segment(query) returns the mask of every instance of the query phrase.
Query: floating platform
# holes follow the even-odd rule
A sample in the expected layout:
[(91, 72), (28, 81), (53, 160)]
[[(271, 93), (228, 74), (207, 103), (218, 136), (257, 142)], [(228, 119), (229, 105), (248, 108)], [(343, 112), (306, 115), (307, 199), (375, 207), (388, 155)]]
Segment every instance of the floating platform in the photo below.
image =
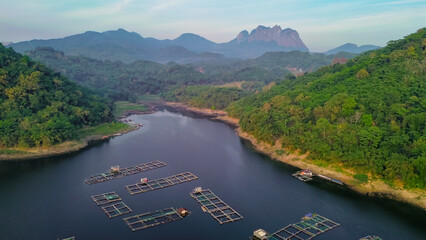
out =
[(343, 182), (340, 181), (329, 177), (321, 174), (319, 174), (315, 175), (323, 179), (336, 183), (340, 185), (344, 185)]
[(108, 192), (110, 193), (106, 193), (95, 195), (92, 196), (93, 201), (95, 201), (98, 206), (101, 205), (108, 204), (114, 202), (123, 200), (114, 192)]
[(183, 214), (181, 215), (178, 211), (173, 208), (167, 208), (165, 209), (132, 216), (131, 217), (123, 218), (123, 220), (129, 227), (133, 231), (141, 230), (147, 228), (167, 223), (178, 220), (182, 219), (188, 214)]
[(111, 220), (111, 218), (126, 214), (132, 212), (132, 211), (127, 205), (122, 202), (118, 202), (120, 203), (115, 203), (107, 206), (101, 207), (108, 216)]
[(369, 235), (364, 237), (359, 239), (360, 240), (381, 240), (383, 239), (375, 235)]
[(207, 212), (215, 219), (221, 224), (237, 221), (243, 218), (240, 214), (215, 195), (211, 190), (207, 189), (204, 190), (200, 188), (196, 188), (193, 192), (190, 193), (191, 197), (200, 203), (203, 211)]
[[(340, 226), (340, 224), (333, 221), (322, 216), (318, 214), (313, 214), (309, 213), (304, 216), (300, 222), (293, 224), (291, 224), (267, 236), (262, 239), (271, 240), (288, 240), (292, 239), (303, 240), (309, 240), (315, 237), (320, 234), (324, 233), (336, 227)], [(251, 239), (259, 239), (254, 237)]]
[(293, 176), (300, 180), (304, 182), (307, 182), (313, 180), (311, 176), (305, 175), (302, 174), (302, 171), (298, 171), (295, 173), (291, 175)]
[(129, 193), (133, 195), (164, 188), (168, 187), (182, 183), (198, 179), (198, 177), (193, 174), (189, 172), (184, 172), (186, 173), (182, 173), (164, 178), (146, 181), (146, 182), (129, 185), (125, 186), (129, 192)]
[(115, 172), (114, 171), (110, 171), (94, 175), (89, 177), (90, 178), (85, 179), (85, 183), (89, 184), (89, 185), (103, 182), (115, 179), (122, 177), (139, 173), (158, 168), (166, 166), (166, 164), (162, 162), (157, 160), (158, 161), (154, 161), (133, 166), (125, 168), (119, 169)]

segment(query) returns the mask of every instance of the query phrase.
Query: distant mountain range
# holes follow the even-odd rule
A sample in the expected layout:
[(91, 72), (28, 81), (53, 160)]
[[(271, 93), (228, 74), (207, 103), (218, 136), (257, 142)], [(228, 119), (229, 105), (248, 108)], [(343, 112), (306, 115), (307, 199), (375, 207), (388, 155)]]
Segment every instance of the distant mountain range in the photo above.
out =
[(365, 45), (357, 46), (356, 44), (350, 43), (346, 43), (336, 48), (329, 50), (325, 52), (324, 53), (328, 55), (335, 54), (341, 52), (356, 53), (358, 54), (363, 52), (377, 49), (381, 48), (381, 47), (374, 45)]
[[(259, 26), (250, 32), (245, 30), (240, 32), (235, 39), (225, 43), (216, 43), (195, 34), (190, 33), (186, 33), (173, 40), (160, 40), (149, 37), (145, 38), (135, 32), (131, 32), (121, 29), (99, 33), (99, 32), (90, 31), (57, 39), (41, 40), (34, 40), (15, 43), (10, 43), (9, 46), (22, 53), (33, 50), (37, 47), (50, 47), (63, 52), (68, 55), (79, 56), (84, 56), (101, 60), (118, 60), (126, 63), (130, 63), (139, 60), (146, 60), (160, 63), (175, 62), (182, 64), (199, 62), (223, 61), (227, 58), (236, 59), (253, 59), (259, 57), (268, 52), (285, 52), (297, 50), (303, 52), (310, 52), (301, 39), (297, 31), (289, 28), (283, 29), (278, 25), (271, 27)], [(354, 44), (346, 44), (326, 52), (326, 54), (332, 54), (340, 52), (361, 53), (359, 52), (379, 48), (370, 44), (358, 47)]]
[(134, 32), (129, 32), (123, 29), (119, 29), (114, 31), (108, 31), (100, 33), (91, 31), (62, 38), (45, 40), (34, 40), (10, 44), (9, 46), (22, 53), (32, 50), (39, 46), (50, 47), (64, 52), (69, 55), (82, 56), (105, 60), (118, 60), (129, 63), (138, 60), (148, 60), (163, 63), (174, 61), (180, 63), (187, 63), (204, 61), (221, 60), (225, 58), (255, 58), (260, 56), (267, 52), (276, 51), (290, 51), (294, 50), (305, 51), (309, 51), (301, 39), (296, 31), (289, 28), (282, 30), (280, 26), (268, 27), (260, 26), (250, 32), (243, 31), (233, 40), (229, 42), (219, 44), (208, 40), (200, 36), (190, 33), (186, 33), (173, 40), (160, 40), (153, 38), (145, 38)]

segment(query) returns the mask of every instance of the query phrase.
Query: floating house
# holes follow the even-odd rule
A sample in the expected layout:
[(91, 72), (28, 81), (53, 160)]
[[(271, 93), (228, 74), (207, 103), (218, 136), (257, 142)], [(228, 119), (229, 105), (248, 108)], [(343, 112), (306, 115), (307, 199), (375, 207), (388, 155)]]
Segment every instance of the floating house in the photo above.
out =
[(261, 229), (259, 229), (253, 232), (253, 236), (252, 239), (255, 240), (267, 240), (267, 236), (268, 234), (265, 230)]
[(111, 170), (110, 168), (111, 173), (118, 173), (120, 169), (119, 165), (115, 165), (117, 166), (111, 166)]
[(308, 169), (304, 169), (300, 171), (300, 175), (303, 176), (312, 177), (314, 175), (312, 171)]
[(180, 208), (179, 208), (175, 211), (182, 217), (186, 217), (189, 213), (190, 212), (186, 209), (182, 207)]

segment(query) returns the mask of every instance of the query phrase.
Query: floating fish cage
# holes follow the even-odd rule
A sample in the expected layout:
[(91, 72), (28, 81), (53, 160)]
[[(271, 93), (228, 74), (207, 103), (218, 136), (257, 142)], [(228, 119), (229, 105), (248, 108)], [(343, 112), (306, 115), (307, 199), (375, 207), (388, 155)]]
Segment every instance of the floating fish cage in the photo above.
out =
[(107, 204), (118, 201), (121, 201), (121, 197), (119, 197), (119, 195), (114, 192), (110, 192), (108, 193), (104, 193), (92, 196), (93, 201), (95, 201), (98, 206), (101, 205)]
[(122, 215), (132, 212), (132, 211), (127, 205), (122, 202), (118, 202), (120, 203), (116, 203), (106, 206), (102, 207), (102, 208), (109, 218), (113, 218)]
[(215, 195), (211, 190), (207, 189), (204, 190), (199, 187), (190, 192), (190, 196), (200, 203), (203, 211), (207, 212), (216, 220), (221, 224), (237, 221), (243, 218), (240, 214)]
[(123, 220), (129, 227), (133, 231), (141, 230), (147, 228), (163, 224), (182, 219), (189, 214), (188, 210), (180, 207), (177, 211), (173, 208), (165, 208), (167, 209), (160, 210), (132, 216), (131, 217), (123, 218)]
[(115, 166), (111, 167), (110, 171), (94, 175), (89, 177), (90, 178), (85, 179), (85, 183), (89, 184), (89, 185), (103, 182), (115, 179), (122, 177), (139, 173), (166, 166), (166, 164), (162, 162), (157, 160), (158, 161), (154, 161), (133, 166), (125, 168), (120, 168), (119, 166)]
[(126, 187), (129, 193), (133, 195), (164, 188), (190, 181), (192, 181), (198, 179), (195, 175), (189, 172), (184, 172), (186, 173), (182, 173), (164, 178), (146, 181), (146, 182), (141, 180), (141, 183), (131, 184), (133, 185), (127, 185)]
[(359, 239), (360, 240), (381, 240), (383, 239), (375, 235), (369, 235), (364, 237)]
[(260, 240), (288, 240), (292, 239), (305, 240), (309, 240), (315, 237), (320, 234), (324, 233), (336, 227), (340, 226), (340, 224), (333, 221), (322, 216), (318, 214), (313, 214), (309, 213), (304, 216), (300, 222), (293, 224), (291, 224), (269, 235), (269, 234), (261, 238), (255, 235), (251, 239)]

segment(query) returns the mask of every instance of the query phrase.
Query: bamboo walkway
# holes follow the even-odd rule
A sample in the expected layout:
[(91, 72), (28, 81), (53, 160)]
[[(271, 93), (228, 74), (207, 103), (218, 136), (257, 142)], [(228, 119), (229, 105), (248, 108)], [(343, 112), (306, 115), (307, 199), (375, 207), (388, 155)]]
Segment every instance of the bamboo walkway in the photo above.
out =
[(318, 235), (330, 230), (334, 228), (339, 226), (340, 224), (335, 222), (320, 215), (316, 214), (309, 214), (303, 218), (305, 219), (295, 224), (291, 224), (285, 227), (270, 235), (265, 239), (270, 240), (288, 240), (292, 239), (301, 240), (310, 240)]
[(202, 207), (203, 211), (207, 212), (215, 219), (221, 224), (237, 221), (243, 218), (242, 216), (213, 193), (211, 190), (207, 189), (203, 190), (200, 188), (198, 191), (197, 189), (190, 193), (190, 196), (200, 203)]
[(111, 220), (111, 218), (126, 214), (132, 212), (132, 211), (127, 205), (122, 202), (118, 202), (120, 203), (115, 203), (107, 206), (101, 207), (108, 216)]
[(121, 198), (114, 192), (108, 192), (110, 193), (106, 193), (95, 195), (92, 196), (93, 201), (95, 201), (98, 206), (101, 205), (107, 204), (118, 201), (121, 201)]
[(157, 179), (148, 181), (144, 183), (140, 183), (129, 185), (126, 186), (127, 189), (129, 193), (133, 195), (155, 190), (160, 189), (166, 188), (171, 186), (198, 179), (195, 175), (189, 172), (184, 172), (186, 173), (182, 173), (164, 178)]
[(103, 182), (119, 178), (126, 176), (135, 174), (143, 172), (162, 167), (166, 166), (166, 164), (160, 161), (156, 160), (151, 162), (140, 164), (138, 165), (120, 169), (119, 168), (118, 172), (112, 172), (110, 171), (94, 175), (89, 177), (90, 178), (85, 179), (85, 183), (89, 184), (89, 185)]
[(123, 220), (129, 227), (132, 231), (135, 231), (167, 223), (177, 220), (179, 220), (183, 218), (174, 208), (165, 208), (167, 209), (160, 210), (132, 216), (131, 217), (123, 218)]

